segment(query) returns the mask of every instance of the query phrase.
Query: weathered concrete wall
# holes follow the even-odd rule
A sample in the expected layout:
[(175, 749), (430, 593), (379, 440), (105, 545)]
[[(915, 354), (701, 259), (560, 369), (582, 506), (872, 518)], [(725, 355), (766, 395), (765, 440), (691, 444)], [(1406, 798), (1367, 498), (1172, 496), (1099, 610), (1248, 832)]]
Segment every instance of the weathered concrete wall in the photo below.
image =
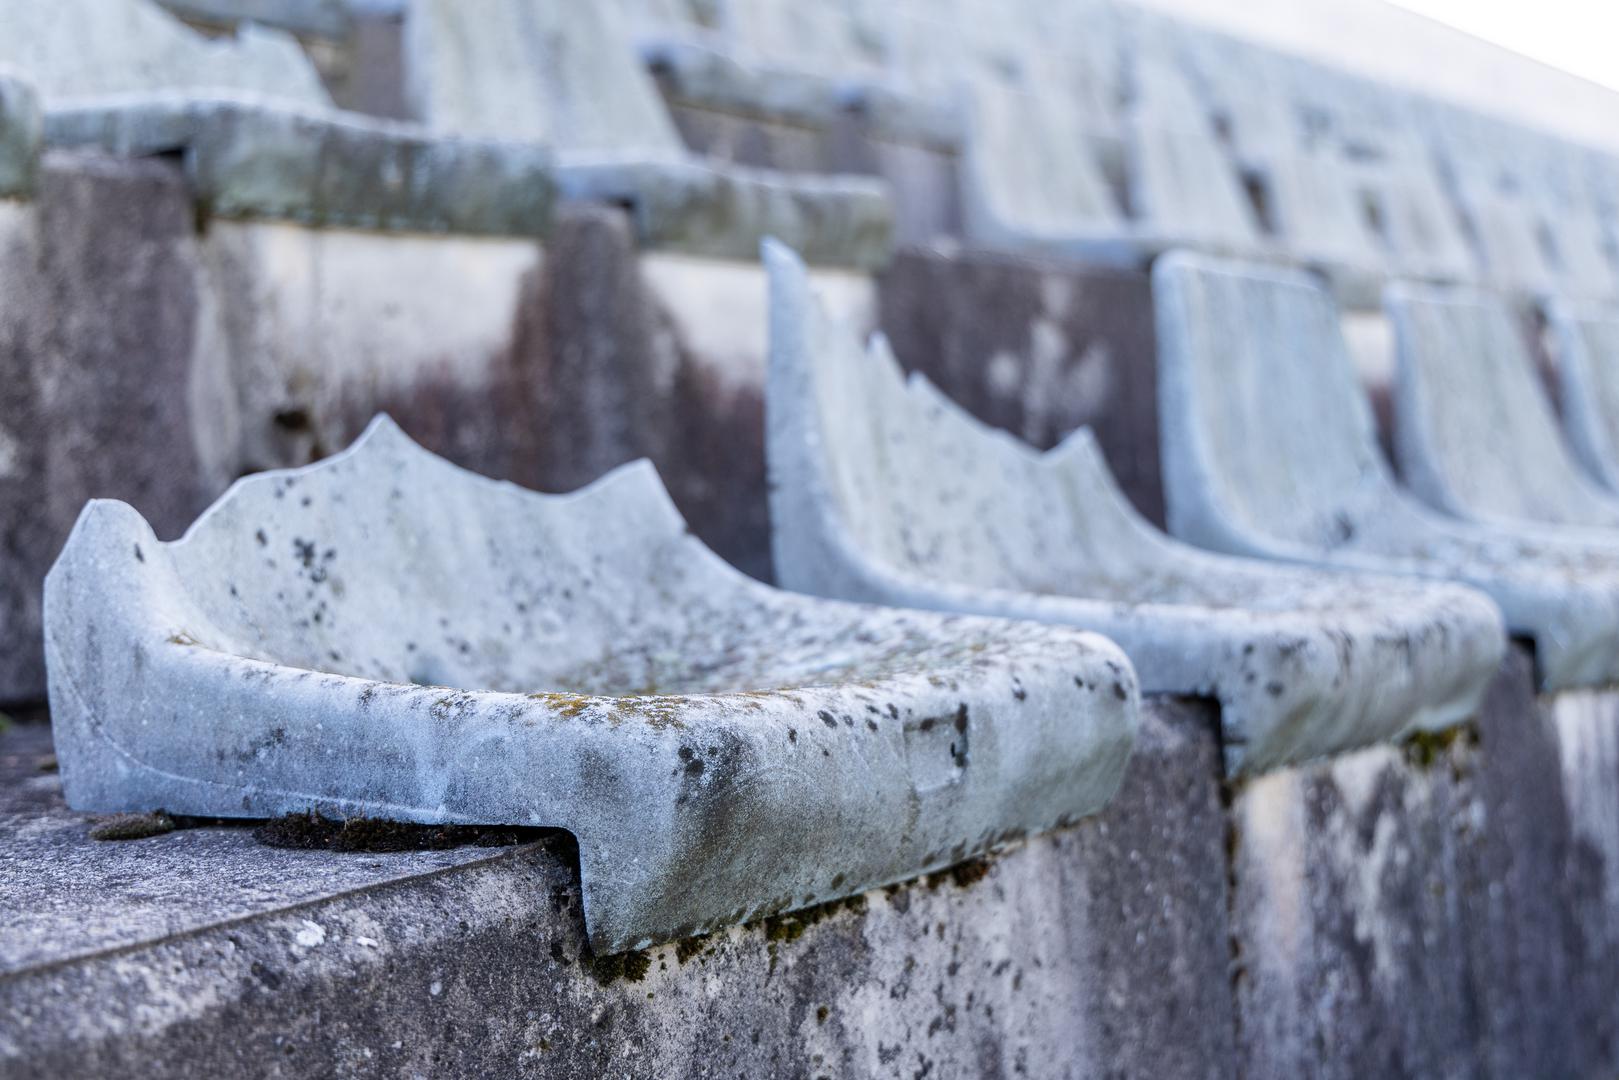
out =
[(959, 153), (955, 147), (896, 137), (880, 131), (868, 116), (854, 109), (844, 109), (820, 123), (798, 125), (783, 119), (741, 114), (681, 101), (665, 82), (661, 86), (672, 117), (688, 149), (715, 160), (802, 173), (842, 173), (883, 177), (903, 196), (895, 200), (894, 237), (898, 244), (919, 244), (962, 234), (962, 207), (958, 175)]
[[(0, 924), (0, 1072), (9, 1075), (374, 1075), (633, 1076), (1226, 1077), (1233, 1074), (1224, 839), (1212, 718), (1203, 707), (1161, 701), (1149, 707), (1123, 792), (1102, 816), (1007, 851), (986, 866), (886, 890), (799, 918), (789, 916), (592, 970), (580, 914), (577, 870), (555, 845), (410, 856), (265, 851), (234, 829), (189, 830), (115, 846), (85, 840), (83, 820), (63, 809), (54, 776), (37, 771), (47, 745), (37, 727), (0, 736), (4, 822), (30, 821), (29, 841), (8, 830), (8, 856), (63, 866), (103, 887), (66, 902), (88, 905), (81, 924), (114, 931), (81, 950), (29, 946), (46, 926), (69, 935), (76, 916), (47, 884)], [(178, 924), (144, 898), (158, 883), (190, 876), (219, 882), (215, 896), (196, 898)], [(278, 863), (288, 904), (262, 896), (266, 861)], [(60, 1008), (62, 1001), (97, 1002), (96, 1008)]]
[(5, 551), (0, 570), (0, 700), (35, 699), (44, 688), (38, 605), (39, 584), (87, 497), (101, 495), (129, 500), (164, 535), (176, 535), (207, 502), (191, 420), (196, 408), (199, 289), (192, 203), (176, 171), (159, 163), (115, 163), (47, 154), (34, 203), (0, 203), (0, 519)]
[(1159, 471), (1154, 322), (1150, 283), (1145, 275), (1089, 268), (1061, 262), (972, 253), (950, 254), (912, 248), (901, 251), (879, 277), (879, 327), (888, 337), (902, 366), (922, 373), (981, 420), (1007, 430), (1039, 448), (1049, 448), (1079, 426), (1090, 425), (1121, 488), (1148, 519), (1163, 527), (1164, 507)]
[(1595, 721), (1615, 700), (1607, 693), (1536, 700), (1528, 651), (1518, 648), (1504, 665), (1476, 728), (1398, 748), (1376, 748), (1310, 768), (1280, 771), (1242, 786), (1232, 801), (1234, 907), (1240, 1054), (1248, 1076), (1598, 1076), (1614, 1069), (1615, 973), (1612, 938), (1618, 895), (1608, 882), (1618, 800), (1610, 778), (1618, 762), (1610, 722), (1599, 735)]

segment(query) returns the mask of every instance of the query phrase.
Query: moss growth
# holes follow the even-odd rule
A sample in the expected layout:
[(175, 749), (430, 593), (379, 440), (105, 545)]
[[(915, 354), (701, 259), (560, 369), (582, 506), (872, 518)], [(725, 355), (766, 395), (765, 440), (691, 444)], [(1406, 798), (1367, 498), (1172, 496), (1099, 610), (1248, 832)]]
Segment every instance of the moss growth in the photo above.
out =
[(583, 964), (600, 986), (607, 986), (621, 979), (633, 983), (642, 981), (650, 971), (651, 959), (647, 951), (631, 951), (598, 957), (588, 956), (583, 958)]
[(864, 913), (869, 903), (863, 894), (767, 917), (751, 925), (761, 927), (767, 940), (773, 943), (790, 943), (797, 940), (811, 927), (843, 911)]
[(162, 809), (146, 813), (124, 813), (101, 819), (90, 828), (89, 835), (91, 839), (101, 841), (117, 841), (142, 839), (157, 836), (173, 831), (177, 826), (175, 820)]
[(593, 703), (595, 699), (589, 695), (557, 692), (542, 692), (527, 695), (529, 699), (539, 702), (565, 719), (573, 719), (585, 712)]
[(689, 960), (699, 956), (707, 951), (711, 940), (709, 935), (699, 935), (678, 940), (675, 945), (675, 954), (678, 961), (683, 964)]
[(475, 825), (420, 825), (363, 817), (333, 820), (312, 812), (290, 814), (268, 821), (255, 830), (254, 836), (267, 846), (308, 850), (387, 852), (442, 850), (468, 845), (488, 847), (503, 846), (558, 837), (557, 830)]
[(993, 861), (987, 857), (979, 856), (958, 863), (943, 870), (927, 875), (925, 880), (928, 888), (935, 890), (948, 881), (953, 883), (956, 887), (964, 889), (974, 885), (989, 874)]
[(1468, 725), (1457, 725), (1439, 732), (1418, 731), (1410, 735), (1403, 744), (1404, 755), (1408, 763), (1419, 769), (1427, 769), (1449, 756), (1451, 749), (1459, 745), (1474, 745), (1478, 740), (1476, 729)]

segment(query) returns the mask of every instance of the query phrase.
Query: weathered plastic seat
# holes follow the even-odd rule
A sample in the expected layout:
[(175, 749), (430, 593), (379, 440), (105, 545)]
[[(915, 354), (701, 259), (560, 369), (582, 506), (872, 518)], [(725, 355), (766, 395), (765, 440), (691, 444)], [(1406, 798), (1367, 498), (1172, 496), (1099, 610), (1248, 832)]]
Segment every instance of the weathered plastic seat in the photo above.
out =
[(1016, 616), (1098, 630), (1125, 646), (1149, 691), (1206, 694), (1219, 698), (1229, 768), (1255, 770), (1375, 742), (1414, 727), (1445, 727), (1474, 711), (1506, 645), (1498, 611), (1481, 593), (1448, 585), (1281, 567), (1208, 554), (1170, 540), (1139, 518), (1119, 492), (1086, 428), (1045, 455), (970, 418), (918, 374), (906, 381), (881, 340), (867, 353), (850, 332), (832, 323), (811, 292), (803, 264), (783, 246), (771, 244), (764, 253), (772, 281), (772, 337), (767, 403), (775, 566), (784, 585), (819, 595), (952, 611)]
[(309, 107), (326, 107), (332, 103), (315, 68), (291, 34), (250, 23), (228, 38), (210, 39), (148, 0), (8, 0), (0, 6), (0, 68), (9, 68), (32, 83), (47, 104), (109, 95), (183, 89), (253, 94)]
[[(1534, 523), (1619, 530), (1619, 499), (1610, 496), (1582, 472), (1565, 442), (1522, 333), (1502, 301), (1481, 292), (1398, 285), (1387, 291), (1387, 309), (1395, 330), (1397, 363), (1394, 398), (1395, 444), (1405, 484), (1428, 504), (1463, 520), (1512, 526)], [(1593, 543), (1606, 542), (1619, 554), (1619, 531), (1592, 535)]]
[(1087, 142), (1093, 135), (1074, 111), (1062, 107), (1055, 87), (1031, 94), (993, 78), (980, 78), (963, 91), (966, 128), (961, 174), (965, 227), (971, 240), (993, 248), (1055, 255), (1111, 265), (1137, 265), (1150, 256), (1157, 246), (1123, 215)]
[(1244, 193), (1232, 158), (1217, 140), (1212, 124), (1199, 108), (1181, 71), (1168, 62), (1145, 56), (1136, 60), (1135, 100), (1125, 129), (1131, 209), (1145, 232), (1173, 243), (1229, 253), (1252, 254), (1264, 244), (1254, 210)]
[(1619, 307), (1575, 303), (1556, 299), (1546, 309), (1556, 357), (1563, 425), (1571, 446), (1583, 465), (1609, 492), (1619, 493)]
[(407, 94), (414, 118), (440, 133), (541, 142), (556, 150), (559, 191), (570, 198), (632, 207), (641, 243), (719, 257), (749, 258), (763, 235), (786, 233), (810, 245), (818, 262), (875, 267), (888, 255), (893, 221), (887, 184), (866, 176), (807, 176), (707, 162), (690, 154), (610, 3), (533, 3), (526, 0), (414, 0), (407, 26), (405, 58)]
[(619, 950), (863, 891), (1096, 811), (1119, 785), (1133, 735), (1139, 693), (1125, 655), (1100, 637), (1037, 624), (931, 615), (814, 600), (764, 587), (727, 566), (690, 535), (647, 462), (628, 465), (578, 493), (548, 497), (472, 475), (428, 453), (380, 417), (352, 449), (314, 466), (242, 479), (177, 542), (161, 544), (132, 508), (109, 500), (89, 503), (45, 585), (46, 646), (52, 715), (66, 798), (76, 809), (258, 817), (305, 810), (405, 820), (565, 827), (578, 839), (587, 929), (597, 950)]
[(1416, 138), (1407, 136), (1388, 138), (1375, 159), (1354, 164), (1355, 183), (1362, 190), (1378, 218), (1378, 227), (1387, 239), (1393, 272), (1411, 278), (1446, 281), (1475, 281), (1479, 275), (1478, 264), (1426, 148)]
[(1486, 591), (1501, 607), (1510, 630), (1534, 638), (1542, 680), (1548, 688), (1601, 683), (1619, 676), (1619, 558), (1581, 543), (1444, 519), (1398, 490), (1378, 449), (1371, 413), (1348, 356), (1334, 303), (1312, 280), (1296, 272), (1175, 252), (1154, 266), (1163, 472), (1171, 532), (1207, 548), (1274, 559), (1464, 582)]

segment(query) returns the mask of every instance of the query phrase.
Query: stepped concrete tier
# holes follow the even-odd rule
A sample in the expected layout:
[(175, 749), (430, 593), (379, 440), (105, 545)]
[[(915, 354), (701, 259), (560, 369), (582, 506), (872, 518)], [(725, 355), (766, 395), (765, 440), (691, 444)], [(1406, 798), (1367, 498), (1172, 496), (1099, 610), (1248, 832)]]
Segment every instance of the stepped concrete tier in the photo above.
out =
[(1597, 305), (1555, 300), (1546, 307), (1558, 375), (1559, 402), (1565, 434), (1581, 463), (1610, 493), (1619, 493), (1619, 306)]
[(631, 465), (573, 495), (546, 497), (463, 471), (414, 444), (382, 417), (351, 450), (314, 466), (242, 479), (177, 542), (163, 544), (130, 506), (107, 500), (90, 502), (45, 583), (45, 637), (55, 741), (68, 802), (78, 809), (256, 817), (307, 810), (420, 822), (564, 827), (579, 841), (584, 908), (593, 948), (610, 954), (840, 898), (936, 869), (1097, 811), (1119, 787), (1136, 725), (1136, 677), (1120, 650), (1097, 636), (1035, 624), (910, 613), (819, 601), (776, 591), (736, 573), (693, 538), (646, 462)]
[(1452, 726), (1474, 713), (1506, 647), (1499, 614), (1484, 595), (1451, 586), (1280, 567), (1211, 555), (1170, 541), (1140, 518), (1118, 491), (1089, 432), (1083, 429), (1044, 456), (971, 418), (917, 373), (906, 380), (881, 340), (868, 352), (815, 301), (803, 264), (781, 245), (768, 244), (764, 255), (772, 278), (772, 335), (767, 407), (775, 565), (780, 583), (815, 595), (1039, 620), (1091, 628), (1116, 639), (1134, 659), (1148, 691), (1212, 695), (1219, 700), (1229, 769), (1256, 771), (1360, 746), (1418, 729)]
[(1219, 1080), (1235, 1072), (1225, 854), (1218, 757), (1209, 709), (1157, 698), (1144, 703), (1139, 734), (1120, 793), (1096, 818), (1010, 847), (990, 862), (626, 957), (591, 957), (576, 859), (561, 839), (519, 835), (515, 846), (434, 851), (274, 850), (219, 822), (119, 844), (89, 840), (87, 818), (65, 809), (44, 725), (19, 723), (0, 737), (0, 983), (0, 1074), (258, 1075), (270, 1066), (288, 1076), (490, 1075), (659, 1077), (869, 1075), (1095, 1075), (1106, 1071)]
[[(1619, 548), (1619, 531), (1619, 500), (1584, 474), (1566, 443), (1520, 326), (1502, 301), (1482, 293), (1399, 285), (1388, 290), (1387, 303), (1396, 338), (1395, 441), (1403, 481), (1424, 501), (1456, 518), (1515, 529), (1530, 523), (1594, 527), (1590, 542)], [(1549, 530), (1548, 536), (1568, 535), (1567, 530)]]
[(43, 124), (36, 95), (31, 86), (0, 71), (0, 198), (23, 196), (31, 193), (36, 179)]
[(868, 176), (809, 177), (702, 162), (689, 156), (649, 74), (640, 65), (609, 4), (530, 4), (520, 0), (494, 0), (474, 6), (450, 0), (423, 0), (412, 5), (407, 24), (407, 89), (414, 117), (435, 130), (467, 135), (535, 140), (557, 148), (561, 189), (569, 198), (631, 206), (642, 244), (720, 257), (751, 258), (762, 235), (780, 234), (805, 243), (817, 262), (862, 266), (881, 265), (891, 242), (893, 215), (886, 183)]
[(1459, 581), (1485, 590), (1500, 604), (1510, 630), (1534, 638), (1544, 686), (1555, 688), (1611, 681), (1619, 672), (1619, 556), (1587, 544), (1508, 532), (1442, 518), (1396, 487), (1378, 448), (1372, 417), (1347, 353), (1335, 304), (1307, 275), (1281, 269), (1174, 252), (1154, 267), (1158, 328), (1161, 432), (1168, 519), (1174, 534), (1214, 550), (1273, 559)]
[(209, 39), (148, 0), (9, 0), (0, 7), (0, 67), (9, 66), (33, 83), (47, 104), (114, 94), (179, 89), (245, 93), (288, 100), (313, 108), (331, 105), (315, 68), (291, 35), (252, 24), (244, 25), (233, 38)]
[(539, 144), (436, 136), (412, 125), (323, 110), (298, 109), (256, 99), (201, 96), (192, 91), (125, 96), (54, 108), (46, 118), (46, 134), (51, 145), (99, 150), (126, 157), (179, 153), (201, 211), (221, 217), (281, 218), (311, 225), (426, 232), (542, 236), (549, 228), (556, 186), (551, 152)]

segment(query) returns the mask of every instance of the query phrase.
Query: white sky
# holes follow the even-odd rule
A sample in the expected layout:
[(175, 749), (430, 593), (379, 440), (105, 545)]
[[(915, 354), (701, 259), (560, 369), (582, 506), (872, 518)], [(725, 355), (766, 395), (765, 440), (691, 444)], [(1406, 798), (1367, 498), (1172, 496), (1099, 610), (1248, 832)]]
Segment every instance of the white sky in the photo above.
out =
[(1390, 0), (1394, 5), (1428, 17), (1609, 88), (1619, 91), (1619, 5), (1610, 0)]

